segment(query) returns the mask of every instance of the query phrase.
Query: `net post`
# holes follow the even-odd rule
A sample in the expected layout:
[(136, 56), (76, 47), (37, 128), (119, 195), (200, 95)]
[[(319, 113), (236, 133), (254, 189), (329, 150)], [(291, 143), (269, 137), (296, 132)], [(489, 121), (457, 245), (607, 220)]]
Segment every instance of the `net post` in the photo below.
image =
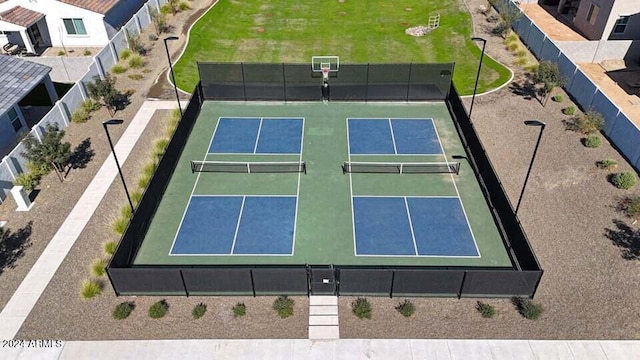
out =
[(246, 165), (247, 169), (247, 173), (250, 174), (251, 172), (251, 168), (250, 163), (247, 163)]
[(401, 162), (400, 167), (400, 174), (401, 174), (405, 173), (403, 171), (403, 165)]
[(193, 175), (195, 172), (195, 165), (194, 161), (190, 161), (191, 169)]

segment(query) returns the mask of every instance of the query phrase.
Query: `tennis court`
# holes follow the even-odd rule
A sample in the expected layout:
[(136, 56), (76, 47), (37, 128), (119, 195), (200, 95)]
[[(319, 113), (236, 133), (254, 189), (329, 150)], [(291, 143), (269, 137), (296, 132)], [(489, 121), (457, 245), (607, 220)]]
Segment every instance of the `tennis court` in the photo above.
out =
[(136, 265), (219, 265), (250, 264), (265, 265), (310, 264), (510, 267), (511, 263), (473, 171), (465, 161), (449, 161), (452, 155), (464, 155), (464, 150), (446, 106), (442, 103), (371, 104), (361, 103), (246, 103), (210, 101), (204, 103), (167, 188), (134, 261)]

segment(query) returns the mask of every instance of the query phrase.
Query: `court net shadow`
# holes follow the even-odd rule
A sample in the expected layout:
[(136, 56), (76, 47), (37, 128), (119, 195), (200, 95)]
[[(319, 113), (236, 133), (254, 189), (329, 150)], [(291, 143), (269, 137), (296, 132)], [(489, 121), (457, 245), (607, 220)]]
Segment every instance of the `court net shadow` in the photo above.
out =
[(0, 275), (7, 269), (14, 268), (17, 260), (24, 256), (25, 252), (32, 244), (30, 238), (32, 231), (32, 222), (29, 222), (26, 226), (15, 231), (11, 231), (10, 229), (0, 228)]
[(613, 244), (619, 247), (622, 253), (622, 257), (627, 260), (636, 260), (640, 259), (640, 229), (636, 229), (632, 228), (622, 221), (621, 220), (613, 219), (615, 229), (605, 229), (605, 236), (611, 240)]

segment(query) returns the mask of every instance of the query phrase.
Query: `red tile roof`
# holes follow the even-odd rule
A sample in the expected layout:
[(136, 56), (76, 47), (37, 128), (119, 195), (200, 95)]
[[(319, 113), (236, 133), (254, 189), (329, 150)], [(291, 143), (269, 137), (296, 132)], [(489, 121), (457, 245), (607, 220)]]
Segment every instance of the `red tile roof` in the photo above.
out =
[(61, 2), (81, 8), (89, 10), (98, 13), (102, 14), (106, 14), (113, 6), (117, 4), (120, 0), (60, 0)]
[(0, 13), (0, 20), (24, 27), (28, 27), (32, 25), (46, 15), (32, 10), (31, 10), (18, 6), (16, 6), (4, 12)]

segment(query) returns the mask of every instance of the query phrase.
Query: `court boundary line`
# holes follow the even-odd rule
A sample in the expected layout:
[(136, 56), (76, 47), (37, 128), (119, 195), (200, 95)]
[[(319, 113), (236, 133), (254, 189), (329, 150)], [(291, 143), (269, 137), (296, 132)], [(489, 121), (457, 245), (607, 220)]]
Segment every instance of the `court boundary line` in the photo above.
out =
[[(213, 136), (208, 149), (207, 150), (207, 156), (210, 155), (302, 155), (302, 146), (299, 153), (256, 153), (260, 135), (263, 120), (288, 120), (292, 121), (297, 120), (302, 120), (303, 126), (301, 134), (301, 143), (304, 136), (304, 131), (305, 117), (227, 117), (221, 116), (217, 118), (219, 123), (221, 119), (227, 119), (231, 120), (236, 119), (243, 120), (260, 120), (258, 131), (254, 145), (253, 153), (249, 152), (245, 153), (231, 153), (209, 152), (213, 138)], [(215, 129), (213, 135), (215, 137)], [(216, 131), (217, 129), (217, 123), (216, 125)]]
[[(416, 255), (388, 254), (358, 254), (357, 251), (353, 255), (357, 257), (380, 257), (403, 258), (441, 258), (464, 259), (479, 259), (481, 258), (480, 254), (476, 255), (423, 255), (417, 253), (417, 245), (416, 247)], [(356, 195), (352, 197), (352, 204), (353, 202), (353, 198), (358, 197), (390, 198), (404, 198), (406, 203), (406, 198), (443, 198), (448, 199), (455, 198), (459, 198), (459, 196), (421, 196), (403, 195), (399, 196), (389, 195)], [(412, 235), (414, 237), (412, 223), (410, 218), (410, 222)], [(355, 242), (355, 221), (354, 224), (354, 244)], [(352, 218), (354, 217), (354, 213), (352, 210)], [(409, 213), (408, 211), (408, 217), (410, 217)], [(466, 219), (468, 225), (468, 220)]]
[[(197, 186), (200, 177), (203, 172), (198, 172), (195, 182), (190, 193), (188, 201), (181, 218), (180, 223), (177, 229), (169, 251), (168, 255), (171, 256), (179, 233), (182, 227), (184, 220)], [(215, 127), (210, 139), (206, 152), (202, 161), (206, 161), (208, 154), (209, 149), (210, 149), (220, 121), (221, 117), (218, 117)]]
[(253, 154), (256, 154), (257, 149), (260, 137), (261, 130), (263, 121), (263, 118), (260, 118), (260, 121), (258, 129), (256, 138), (254, 143)]
[[(478, 246), (476, 239), (467, 214), (462, 200), (457, 186), (455, 177), (451, 174), (449, 174), (451, 181), (458, 196), (459, 201), (470, 233), (474, 242), (474, 243), (478, 257), (482, 257), (481, 253)], [(445, 162), (449, 163), (443, 144), (440, 138), (436, 125), (434, 120), (434, 129), (443, 154), (445, 159)]]
[(405, 206), (406, 212), (409, 223), (415, 253), (416, 257), (419, 253), (418, 252), (413, 225), (412, 222), (411, 214), (408, 206), (407, 197), (403, 195), (403, 199)]
[(241, 205), (238, 217), (236, 224), (234, 235), (231, 248), (229, 253), (233, 255), (236, 242), (239, 229), (243, 213), (244, 206), (246, 198), (247, 197), (243, 195)]
[(391, 122), (391, 118), (387, 118), (390, 131), (392, 142), (394, 150), (394, 155), (396, 155), (398, 154), (396, 142), (392, 124)]
[[(300, 186), (302, 175), (299, 171), (298, 176), (296, 192), (296, 204), (294, 216), (293, 233), (293, 238), (291, 250), (291, 256), (295, 256), (295, 249), (297, 230), (297, 221), (300, 199)], [(302, 129), (301, 134), (300, 145), (299, 162), (302, 163), (304, 142), (304, 138), (305, 122), (306, 118), (302, 116)]]
[(296, 195), (294, 194), (285, 195), (271, 194), (218, 194), (197, 194), (199, 195), (194, 195), (191, 197), (241, 197), (245, 196), (254, 197), (296, 197)]
[[(357, 256), (357, 247), (355, 231), (355, 227), (354, 202), (352, 177), (352, 173), (349, 173), (349, 186), (350, 194), (351, 216), (352, 234), (353, 242), (354, 256)], [(349, 119), (348, 116), (345, 120), (347, 143), (348, 159), (351, 163), (350, 139), (349, 128)]]

